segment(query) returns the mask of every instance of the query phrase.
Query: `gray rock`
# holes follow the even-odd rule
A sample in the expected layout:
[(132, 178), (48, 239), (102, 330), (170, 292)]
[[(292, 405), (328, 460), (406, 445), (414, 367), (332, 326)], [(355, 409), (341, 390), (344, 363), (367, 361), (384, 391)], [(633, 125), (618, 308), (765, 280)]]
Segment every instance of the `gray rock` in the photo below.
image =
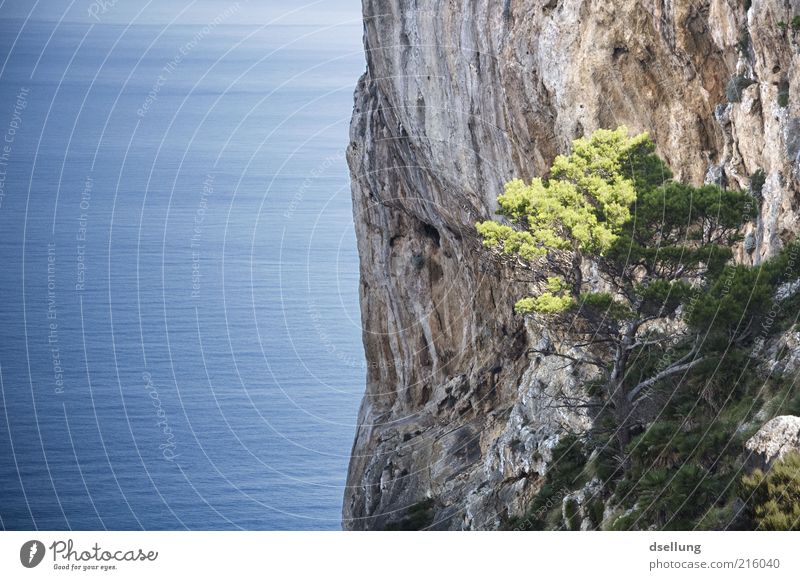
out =
[(721, 165), (712, 165), (708, 170), (703, 181), (707, 184), (714, 185), (723, 188), (727, 187), (728, 182), (725, 173), (725, 168)]
[(786, 133), (787, 137), (786, 147), (787, 151), (787, 156), (792, 159), (797, 159), (800, 155), (800, 118), (792, 118), (788, 124)]
[(776, 461), (791, 451), (800, 452), (800, 417), (788, 415), (776, 417), (769, 421), (754, 435), (746, 442), (745, 447), (750, 454), (747, 464), (751, 469), (757, 469), (767, 470)]
[(781, 285), (775, 292), (774, 299), (777, 302), (783, 302), (796, 295), (799, 290), (800, 292), (800, 279), (789, 281)]
[(751, 232), (746, 235), (744, 241), (744, 248), (746, 252), (750, 253), (754, 251), (756, 247), (756, 240), (755, 235)]

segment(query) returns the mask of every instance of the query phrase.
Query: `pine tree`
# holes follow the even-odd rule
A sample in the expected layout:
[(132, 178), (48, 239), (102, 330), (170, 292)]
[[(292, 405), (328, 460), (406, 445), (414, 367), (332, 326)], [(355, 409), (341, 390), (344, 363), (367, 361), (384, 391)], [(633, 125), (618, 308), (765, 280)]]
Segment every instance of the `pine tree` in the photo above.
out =
[[(557, 345), (543, 354), (559, 355), (575, 363), (595, 366), (599, 371), (603, 404), (611, 408), (615, 424), (615, 436), (621, 455), (629, 442), (637, 408), (660, 381), (679, 378), (709, 360), (709, 336), (724, 336), (726, 341), (752, 339), (755, 325), (735, 318), (761, 315), (741, 293), (755, 284), (759, 292), (770, 293), (778, 276), (764, 277), (763, 288), (752, 275), (755, 270), (728, 266), (743, 223), (754, 217), (753, 198), (745, 192), (725, 190), (713, 185), (695, 187), (674, 181), (667, 165), (655, 154), (655, 145), (646, 133), (631, 137), (623, 126), (616, 130), (598, 130), (589, 138), (575, 140), (571, 154), (557, 157), (547, 177), (533, 179), (529, 185), (517, 179), (508, 183), (498, 200), (501, 219), (476, 224), (485, 245), (537, 272), (549, 272), (534, 295), (520, 299), (515, 307), (518, 314), (548, 317), (548, 324), (562, 325), (571, 338), (570, 343)], [(655, 363), (641, 365), (642, 353), (660, 353)], [(727, 311), (719, 322), (713, 310), (726, 302)], [(587, 270), (593, 272), (592, 279), (585, 279)]]

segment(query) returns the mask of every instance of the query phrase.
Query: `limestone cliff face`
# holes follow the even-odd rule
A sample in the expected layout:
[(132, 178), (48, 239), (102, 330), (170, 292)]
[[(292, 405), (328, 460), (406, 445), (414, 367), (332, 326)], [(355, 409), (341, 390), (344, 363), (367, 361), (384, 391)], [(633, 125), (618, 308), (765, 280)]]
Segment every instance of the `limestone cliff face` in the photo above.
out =
[(741, 260), (753, 263), (772, 253), (797, 230), (800, 168), (800, 34), (790, 23), (800, 12), (800, 0), (620, 0), (613, 2), (578, 0), (363, 0), (368, 69), (357, 88), (349, 154), (357, 235), (361, 260), (361, 302), (368, 376), (350, 468), (343, 515), (345, 529), (376, 529), (418, 518), (435, 529), (493, 529), (510, 516), (520, 515), (539, 486), (555, 444), (564, 433), (586, 430), (591, 418), (564, 405), (566, 399), (580, 396), (583, 377), (560, 359), (530, 355), (529, 350), (555, 338), (513, 314), (513, 303), (531, 289), (531, 273), (490, 258), (475, 236), (474, 222), (491, 216), (504, 183), (514, 177), (529, 178), (544, 171), (556, 154), (566, 151), (571, 141), (598, 128), (626, 125), (633, 131), (649, 130), (662, 154), (679, 177), (697, 183), (711, 181), (747, 189), (752, 174), (764, 170), (761, 217), (738, 253)]

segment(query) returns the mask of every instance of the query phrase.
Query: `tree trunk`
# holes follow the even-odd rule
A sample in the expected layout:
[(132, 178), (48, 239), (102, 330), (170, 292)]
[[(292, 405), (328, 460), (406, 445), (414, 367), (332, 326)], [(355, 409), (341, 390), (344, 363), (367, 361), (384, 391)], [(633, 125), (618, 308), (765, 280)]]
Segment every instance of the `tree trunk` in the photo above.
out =
[(630, 347), (633, 343), (639, 326), (638, 321), (633, 321), (626, 326), (615, 351), (614, 362), (608, 385), (608, 399), (613, 408), (613, 415), (617, 425), (617, 429), (615, 433), (615, 438), (623, 467), (629, 464), (625, 451), (631, 439), (631, 414), (633, 407), (627, 396), (624, 385), (630, 351)]
[(632, 407), (621, 384), (618, 385), (612, 398), (612, 404), (614, 408), (614, 415), (617, 425), (617, 429), (615, 433), (615, 438), (621, 458), (621, 465), (624, 467), (629, 467), (630, 461), (626, 452), (627, 447), (631, 440), (631, 432), (632, 422), (631, 417)]
[(573, 293), (576, 297), (580, 295), (582, 291), (583, 280), (582, 265), (582, 255), (577, 246), (577, 243), (573, 243), (573, 248), (572, 270), (573, 278)]

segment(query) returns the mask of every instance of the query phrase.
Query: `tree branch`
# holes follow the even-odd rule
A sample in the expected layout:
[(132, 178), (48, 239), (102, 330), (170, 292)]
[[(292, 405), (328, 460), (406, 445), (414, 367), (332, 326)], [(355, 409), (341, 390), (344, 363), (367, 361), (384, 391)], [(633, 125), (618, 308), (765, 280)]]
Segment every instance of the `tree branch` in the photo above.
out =
[(669, 336), (664, 336), (657, 339), (645, 340), (637, 341), (627, 347), (626, 346), (627, 350), (634, 350), (638, 348), (643, 347), (652, 346), (660, 344), (664, 342), (673, 340), (673, 337)]
[(628, 393), (627, 398), (632, 403), (637, 402), (636, 397), (645, 389), (653, 385), (659, 381), (673, 375), (690, 370), (706, 360), (706, 357), (696, 358), (690, 362), (682, 364), (674, 364), (648, 379), (641, 382)]
[(606, 363), (598, 359), (576, 357), (555, 351), (553, 350), (528, 349), (527, 353), (533, 353), (545, 356), (555, 356), (566, 359), (579, 364), (587, 364), (599, 367), (605, 369), (607, 365)]

